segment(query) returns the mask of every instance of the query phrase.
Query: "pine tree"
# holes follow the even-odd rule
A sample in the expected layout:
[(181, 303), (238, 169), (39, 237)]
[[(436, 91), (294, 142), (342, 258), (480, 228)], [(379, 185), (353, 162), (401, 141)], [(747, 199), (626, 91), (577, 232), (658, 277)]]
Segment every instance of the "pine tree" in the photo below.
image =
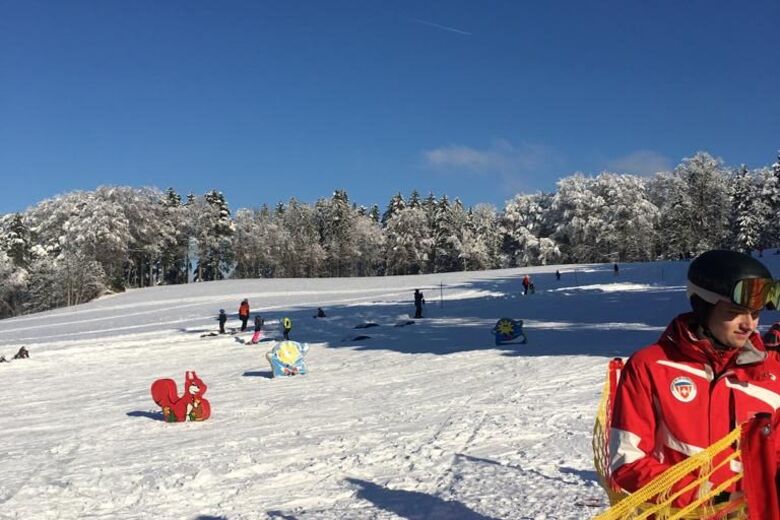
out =
[(399, 192), (394, 196), (391, 199), (388, 205), (387, 209), (382, 216), (381, 222), (383, 226), (387, 225), (388, 220), (405, 208), (406, 206), (403, 196)]
[(379, 209), (378, 205), (374, 204), (371, 208), (369, 212), (369, 215), (372, 221), (376, 222), (374, 223), (379, 223), (380, 220)]
[(231, 239), (234, 231), (234, 225), (231, 219), (228, 204), (221, 192), (213, 190), (206, 193), (204, 197), (207, 204), (215, 210), (214, 218), (211, 223), (206, 235), (207, 239), (205, 246), (200, 252), (202, 256), (200, 261), (204, 264), (203, 279), (208, 280), (214, 280), (223, 279), (227, 271), (233, 266), (233, 255)]
[(413, 190), (409, 198), (408, 207), (413, 208), (420, 208), (422, 204), (419, 193), (415, 190)]
[(2, 234), (0, 237), (0, 250), (4, 250), (10, 259), (16, 267), (24, 268), (28, 267), (32, 259), (32, 239), (30, 231), (24, 220), (24, 216), (18, 212), (3, 216), (0, 220), (0, 231)]
[(161, 202), (164, 212), (164, 219), (169, 224), (168, 228), (169, 232), (167, 236), (162, 237), (160, 256), (160, 269), (163, 282), (169, 284), (179, 284), (188, 282), (188, 254), (189, 238), (187, 232), (187, 223), (183, 221), (186, 215), (185, 209), (182, 205), (182, 199), (173, 188), (168, 188)]
[(466, 215), (461, 202), (457, 198), (451, 206), (447, 197), (443, 194), (436, 208), (433, 236), (435, 252), (434, 272), (449, 272), (463, 270), (462, 249), (462, 232), (466, 222)]
[(161, 202), (165, 206), (170, 208), (175, 207), (181, 206), (182, 202), (181, 196), (175, 191), (173, 187), (169, 187), (166, 191), (164, 197)]
[(427, 252), (431, 246), (430, 230), (428, 229), (426, 216), (421, 208), (405, 208), (400, 210), (387, 220), (385, 227), (385, 248), (386, 274), (417, 274), (422, 272), (428, 261)]
[(768, 212), (763, 199), (760, 195), (759, 188), (755, 182), (755, 178), (751, 175), (746, 166), (742, 165), (737, 171), (731, 180), (731, 214), (730, 218), (733, 244), (736, 249), (743, 252), (749, 253), (758, 248), (761, 242), (761, 232), (767, 223), (765, 216)]
[[(771, 165), (769, 171), (762, 175), (762, 194), (761, 194), (768, 217), (780, 215), (780, 152), (778, 152), (777, 161)], [(780, 219), (770, 217), (768, 222), (763, 229), (760, 248), (772, 247), (780, 247)]]
[(352, 265), (355, 260), (355, 251), (353, 242), (354, 234), (353, 228), (354, 224), (355, 212), (350, 205), (346, 191), (336, 190), (330, 200), (320, 200), (316, 205), (316, 211), (320, 236), (320, 241), (327, 255), (326, 265), (331, 276), (349, 276), (352, 271)]

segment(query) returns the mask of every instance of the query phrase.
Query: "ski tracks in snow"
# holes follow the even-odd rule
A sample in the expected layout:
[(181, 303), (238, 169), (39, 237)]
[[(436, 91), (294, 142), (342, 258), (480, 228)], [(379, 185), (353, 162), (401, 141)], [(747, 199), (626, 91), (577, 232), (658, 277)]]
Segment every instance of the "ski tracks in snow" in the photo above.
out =
[[(270, 344), (242, 345), (230, 335), (203, 342), (180, 332), (63, 345), (37, 355), (31, 363), (10, 365), (24, 372), (4, 390), (4, 402), (11, 403), (3, 433), (43, 431), (23, 441), (15, 455), (29, 459), (0, 490), (0, 497), (15, 515), (0, 518), (78, 518), (87, 514), (97, 518), (194, 518), (196, 513), (226, 516), (232, 520), (290, 517), (298, 519), (393, 519), (408, 517), (409, 508), (426, 518), (498, 519), (502, 518), (567, 519), (591, 518), (594, 511), (574, 505), (576, 497), (601, 497), (593, 480), (589, 438), (605, 362), (593, 357), (508, 357), (493, 349), (463, 351), (445, 355), (329, 347), (314, 343), (307, 357), (311, 371), (304, 377), (269, 379), (264, 354)], [(171, 425), (149, 419), (155, 410), (147, 389), (156, 377), (172, 377), (180, 386), (185, 369), (195, 369), (206, 382), (213, 415), (206, 423)], [(57, 416), (34, 415), (34, 423), (24, 417), (30, 406), (58, 412)], [(106, 445), (111, 447), (110, 464), (106, 464)]]

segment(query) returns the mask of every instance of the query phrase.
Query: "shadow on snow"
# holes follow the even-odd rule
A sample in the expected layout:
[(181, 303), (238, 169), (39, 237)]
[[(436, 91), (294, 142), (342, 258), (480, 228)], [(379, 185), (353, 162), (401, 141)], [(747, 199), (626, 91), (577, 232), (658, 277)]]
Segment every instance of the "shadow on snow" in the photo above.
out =
[[(597, 356), (627, 356), (638, 349), (656, 341), (672, 318), (687, 309), (684, 285), (655, 285), (634, 279), (624, 282), (605, 269), (579, 274), (580, 285), (570, 285), (574, 280), (555, 280), (554, 274), (541, 274), (534, 277), (537, 293), (522, 296), (519, 276), (470, 282), (457, 287), (461, 291), (473, 291), (476, 295), (438, 302), (438, 290), (425, 288), (428, 301), (423, 319), (414, 320), (415, 327), (400, 327), (414, 311), (411, 292), (408, 303), (373, 302), (360, 305), (327, 307), (328, 318), (312, 320), (311, 309), (292, 309), (284, 314), (293, 319), (292, 340), (314, 343), (325, 343), (331, 348), (352, 348), (360, 350), (385, 350), (411, 354), (444, 354), (487, 349), (501, 350), (508, 356), (592, 355)], [(521, 344), (517, 342), (495, 345), (491, 329), (501, 317), (522, 318), (529, 343)], [(363, 334), (356, 334), (355, 327), (367, 323), (377, 323), (376, 327), (367, 328)], [(627, 289), (615, 284), (632, 283)]]
[(446, 500), (420, 492), (388, 489), (367, 481), (347, 477), (346, 481), (358, 487), (357, 497), (369, 501), (379, 508), (388, 511), (408, 520), (422, 520), (432, 518), (448, 518), (464, 520), (495, 520), (491, 517), (485, 516), (470, 509), (461, 503), (456, 501)]

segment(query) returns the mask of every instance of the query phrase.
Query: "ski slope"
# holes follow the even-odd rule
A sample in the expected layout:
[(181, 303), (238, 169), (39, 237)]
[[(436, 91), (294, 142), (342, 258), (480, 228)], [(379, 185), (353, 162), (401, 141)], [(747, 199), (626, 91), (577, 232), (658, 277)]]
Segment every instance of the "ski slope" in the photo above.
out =
[[(589, 519), (607, 506), (596, 480), (589, 441), (607, 362), (656, 340), (672, 316), (687, 309), (684, 287), (686, 262), (623, 264), (617, 277), (609, 265), (541, 267), (483, 272), (382, 278), (237, 280), (135, 290), (67, 309), (0, 321), (0, 353), (9, 357), (25, 344), (32, 357), (0, 365), (0, 440), (0, 519), (480, 519)], [(310, 343), (307, 375), (273, 380), (263, 356), (272, 343), (247, 344), (252, 330), (234, 335), (200, 337), (217, 328), (217, 310), (225, 308), (236, 328), (238, 303), (244, 298), (266, 319), (266, 339), (282, 336), (278, 321), (286, 315), (293, 319), (292, 339)], [(181, 386), (186, 370), (195, 370), (206, 383), (213, 416), (203, 423), (164, 424), (148, 390), (154, 379), (171, 377)], [(495, 346), (489, 329), (503, 316), (523, 319), (530, 344)], [(413, 311), (412, 292), (420, 287), (426, 296), (425, 319), (400, 327)], [(538, 292), (522, 297), (520, 281), (524, 273), (531, 273)], [(780, 272), (780, 256), (763, 258), (776, 275)], [(780, 317), (774, 311), (762, 316), (762, 329)], [(313, 319), (317, 307), (324, 307), (328, 318)], [(355, 329), (360, 323), (376, 323), (375, 328)], [(561, 268), (562, 280), (555, 281), (555, 268)]]

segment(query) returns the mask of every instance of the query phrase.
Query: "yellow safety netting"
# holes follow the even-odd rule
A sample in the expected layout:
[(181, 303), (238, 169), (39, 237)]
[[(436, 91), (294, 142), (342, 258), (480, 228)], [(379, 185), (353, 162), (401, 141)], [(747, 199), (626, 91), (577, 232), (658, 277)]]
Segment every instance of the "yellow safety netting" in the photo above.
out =
[[(606, 491), (612, 507), (594, 518), (594, 520), (652, 519), (656, 520), (699, 519), (748, 519), (744, 498), (738, 498), (715, 506), (711, 505), (714, 497), (742, 478), (742, 472), (713, 488), (705, 491), (710, 475), (741, 455), (739, 448), (730, 453), (713, 468), (713, 462), (718, 454), (739, 442), (741, 431), (740, 425), (726, 436), (696, 455), (690, 457), (671, 467), (638, 491), (629, 494), (611, 486), (609, 479), (608, 436), (612, 410), (610, 378), (608, 374), (601, 397), (593, 433), (594, 464), (602, 486)], [(672, 507), (673, 500), (695, 488), (699, 488), (698, 497), (694, 502), (682, 509)], [(675, 484), (690, 474), (698, 475), (697, 479), (675, 493), (670, 494)]]

